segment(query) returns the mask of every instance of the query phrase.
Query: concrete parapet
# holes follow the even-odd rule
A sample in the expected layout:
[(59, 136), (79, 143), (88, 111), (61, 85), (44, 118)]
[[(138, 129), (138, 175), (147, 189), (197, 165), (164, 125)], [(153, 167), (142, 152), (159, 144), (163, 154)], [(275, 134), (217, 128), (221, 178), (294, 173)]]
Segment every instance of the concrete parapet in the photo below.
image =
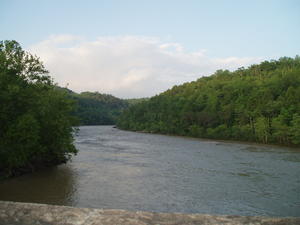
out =
[(0, 201), (0, 225), (66, 225), (113, 225), (117, 224), (124, 225), (155, 225), (174, 225), (183, 224), (192, 225), (196, 224), (211, 225), (215, 224), (238, 225), (244, 224), (259, 225), (296, 225), (300, 224), (300, 218), (278, 218), (246, 216), (212, 215), (202, 214), (163, 213), (158, 213), (148, 212), (107, 209), (102, 209), (80, 208), (64, 206), (58, 206), (42, 204), (28, 203), (10, 202)]

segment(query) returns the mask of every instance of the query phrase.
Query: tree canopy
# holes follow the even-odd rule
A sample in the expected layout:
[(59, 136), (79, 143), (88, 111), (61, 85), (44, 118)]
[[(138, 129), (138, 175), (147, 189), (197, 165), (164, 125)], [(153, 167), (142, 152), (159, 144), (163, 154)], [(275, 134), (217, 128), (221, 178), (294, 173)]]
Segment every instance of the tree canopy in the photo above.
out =
[(75, 130), (75, 118), (71, 116), (74, 104), (65, 94), (56, 90), (53, 82), (38, 57), (24, 51), (16, 41), (1, 41), (0, 44), (0, 176), (10, 176), (40, 167), (57, 164), (67, 161), (71, 156), (77, 152), (73, 144), (73, 134)]
[(78, 104), (77, 110), (75, 111), (75, 115), (79, 118), (82, 125), (112, 125), (116, 123), (116, 119), (120, 114), (122, 110), (128, 107), (128, 103), (124, 100), (118, 98), (111, 95), (105, 94), (101, 94), (97, 92), (81, 92), (83, 93), (73, 95), (73, 98)]
[(253, 65), (248, 68), (240, 68), (235, 71), (219, 70), (210, 76), (201, 78), (196, 81), (177, 86), (144, 102), (132, 106), (121, 115), (118, 122), (118, 126), (124, 129), (169, 134), (173, 134), (209, 138), (239, 140), (300, 146), (300, 56), (293, 58), (283, 57), (278, 60), (265, 61), (257, 65)]
[(129, 107), (129, 105), (133, 105), (147, 100), (149, 99), (147, 98), (125, 99), (121, 99), (109, 94), (104, 94), (97, 92), (82, 92), (79, 94), (74, 92), (69, 89), (65, 88), (57, 87), (57, 89), (67, 94), (67, 96), (75, 101), (77, 106), (73, 113), (79, 120), (80, 125), (112, 125), (116, 124), (117, 119), (123, 110)]

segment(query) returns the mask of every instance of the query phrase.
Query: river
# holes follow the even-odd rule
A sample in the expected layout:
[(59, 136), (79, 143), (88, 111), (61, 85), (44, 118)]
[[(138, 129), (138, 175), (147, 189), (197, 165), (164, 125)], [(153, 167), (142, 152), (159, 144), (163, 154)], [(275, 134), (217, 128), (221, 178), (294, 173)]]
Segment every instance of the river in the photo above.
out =
[(31, 202), (84, 207), (155, 211), (156, 212), (176, 212), (243, 215), (284, 216), (300, 216), (300, 150), (281, 147), (239, 143), (235, 143), (179, 137), (139, 133), (119, 130), (109, 126), (83, 126), (77, 135), (75, 143), (80, 152), (69, 163), (52, 168), (0, 182), (0, 200)]

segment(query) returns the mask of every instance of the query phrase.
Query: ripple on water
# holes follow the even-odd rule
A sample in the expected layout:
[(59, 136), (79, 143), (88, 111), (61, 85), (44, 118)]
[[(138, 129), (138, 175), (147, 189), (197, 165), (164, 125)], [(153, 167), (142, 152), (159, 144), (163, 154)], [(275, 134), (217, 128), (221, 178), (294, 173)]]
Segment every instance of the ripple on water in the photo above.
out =
[(5, 181), (0, 183), (0, 199), (5, 200), (23, 201), (70, 205), (82, 207), (108, 208), (165, 212), (209, 213), (214, 214), (264, 215), (271, 216), (300, 216), (300, 165), (300, 152), (285, 148), (271, 146), (213, 141), (169, 136), (146, 134), (123, 131), (107, 126), (93, 126), (91, 127), (82, 127), (76, 137), (76, 145), (80, 150), (78, 155), (69, 163), (52, 170), (46, 170)]

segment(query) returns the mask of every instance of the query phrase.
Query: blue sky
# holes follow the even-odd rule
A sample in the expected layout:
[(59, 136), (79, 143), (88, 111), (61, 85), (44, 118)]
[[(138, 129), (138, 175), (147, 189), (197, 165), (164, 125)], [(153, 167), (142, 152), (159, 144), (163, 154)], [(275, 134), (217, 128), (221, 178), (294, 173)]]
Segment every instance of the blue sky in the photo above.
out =
[[(105, 44), (109, 44), (108, 37), (121, 42), (123, 46), (133, 42), (119, 37), (143, 37), (146, 41), (146, 46), (150, 45), (149, 39), (153, 38), (158, 40), (154, 47), (173, 43), (173, 47), (179, 46), (184, 49), (184, 53), (192, 55), (204, 51), (206, 59), (226, 59), (234, 57), (238, 59), (249, 59), (248, 61), (242, 60), (246, 65), (266, 59), (271, 59), (286, 56), (293, 57), (300, 53), (300, 1), (296, 0), (226, 0), (195, 1), (187, 0), (151, 0), (95, 1), (87, 0), (83, 1), (69, 0), (0, 0), (0, 39), (14, 39), (21, 43), (24, 48), (33, 50), (35, 53), (43, 55), (45, 63), (54, 66), (49, 61), (49, 52), (60, 46), (47, 46), (48, 55), (40, 50), (47, 47), (41, 47), (42, 42), (55, 37), (70, 36), (83, 39), (78, 43), (64, 41), (59, 44), (68, 47), (81, 46), (88, 42), (92, 43), (100, 37), (105, 38)], [(198, 71), (193, 71), (196, 76), (167, 83), (172, 85), (182, 81), (187, 81), (194, 79), (202, 73), (200, 66)], [(203, 70), (205, 74), (219, 68), (219, 66), (211, 66), (211, 70)], [(89, 90), (96, 90), (98, 87), (85, 87)], [(234, 65), (221, 64), (233, 69)], [(75, 87), (79, 92), (85, 88)], [(133, 65), (134, 68), (140, 68), (142, 65)], [(155, 94), (149, 92), (141, 95), (148, 95)], [(125, 92), (116, 95), (124, 96)], [(54, 73), (62, 74), (61, 70)], [(155, 91), (163, 91), (163, 88)], [(171, 73), (167, 76), (172, 77)]]

